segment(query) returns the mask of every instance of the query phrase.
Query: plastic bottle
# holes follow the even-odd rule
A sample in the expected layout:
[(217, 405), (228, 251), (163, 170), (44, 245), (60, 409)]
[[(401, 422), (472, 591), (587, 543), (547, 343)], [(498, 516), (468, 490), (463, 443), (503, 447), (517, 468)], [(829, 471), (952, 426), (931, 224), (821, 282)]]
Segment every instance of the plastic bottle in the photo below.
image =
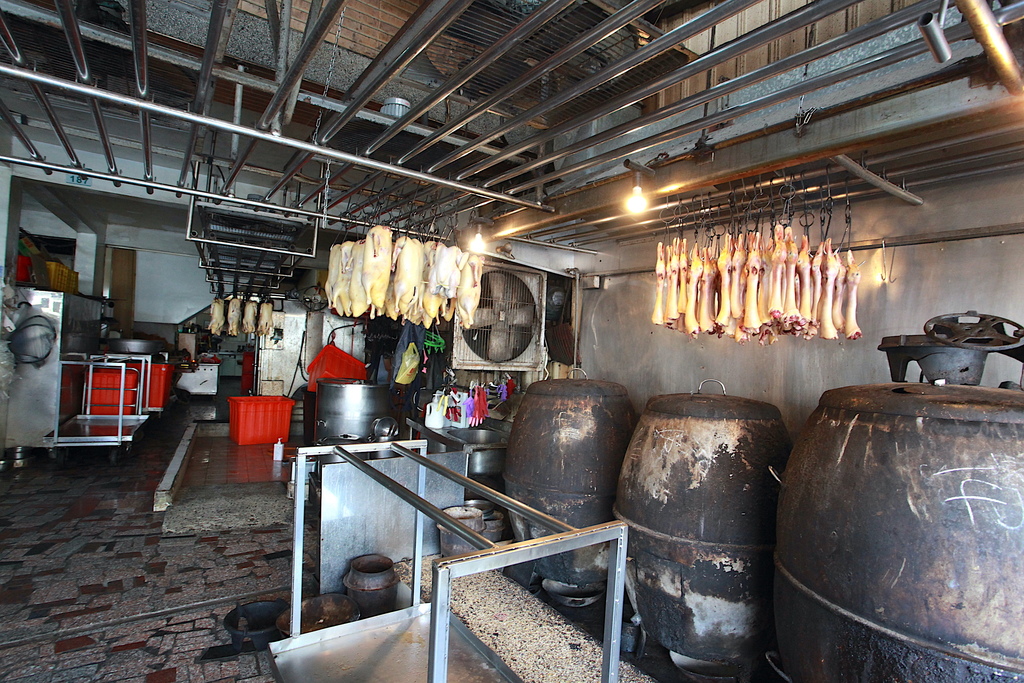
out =
[(283, 442), (280, 437), (273, 447), (273, 457), (274, 461), (282, 461), (284, 448)]

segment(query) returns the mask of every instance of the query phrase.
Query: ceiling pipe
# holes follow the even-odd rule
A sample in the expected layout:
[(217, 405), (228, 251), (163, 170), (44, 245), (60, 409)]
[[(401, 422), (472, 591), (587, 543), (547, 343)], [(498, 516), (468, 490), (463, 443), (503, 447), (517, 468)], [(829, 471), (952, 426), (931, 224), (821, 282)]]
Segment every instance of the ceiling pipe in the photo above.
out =
[(348, 209), (352, 213), (358, 213), (368, 207), (372, 204), (382, 199), (398, 193), (403, 188), (413, 181), (409, 178), (402, 178), (389, 187), (383, 187), (377, 192), (372, 194), (370, 198), (353, 208)]
[[(0, 155), (0, 162), (19, 165), (42, 170), (48, 173), (55, 171), (113, 182), (120, 182), (129, 185), (172, 193), (178, 195), (184, 194), (218, 203), (233, 204), (277, 212), (287, 216), (291, 215), (314, 219), (323, 219), (323, 213), (279, 206), (256, 200), (251, 200), (234, 197), (226, 197), (216, 193), (137, 179), (84, 169), (62, 166), (46, 162), (3, 155)], [(371, 226), (372, 224), (356, 219), (345, 218), (345, 220), (361, 225)], [(334, 215), (327, 218), (339, 218)]]
[(491, 167), (514, 149), (518, 152), (526, 148), (538, 145), (585, 124), (597, 120), (629, 105), (640, 101), (693, 76), (780, 38), (793, 31), (810, 25), (854, 4), (860, 0), (822, 0), (797, 9), (735, 39), (670, 73), (614, 98), (581, 116), (532, 136), (506, 149), (503, 153), (484, 160), (455, 176), (460, 179), (465, 179)]
[[(584, 170), (673, 141), (699, 131), (781, 103), (900, 62), (927, 52), (927, 47), (920, 41), (914, 41), (864, 59), (837, 70), (800, 81), (794, 85), (676, 128), (667, 130), (634, 143), (614, 149), (560, 169), (560, 175), (566, 175)], [(522, 191), (551, 181), (552, 175), (546, 175), (523, 183), (509, 191)], [(963, 24), (950, 28), (949, 35), (954, 40), (961, 40), (969, 36), (969, 28)]]
[(461, 68), (437, 88), (432, 91), (389, 127), (367, 146), (365, 153), (370, 154), (379, 149), (411, 123), (417, 120), (432, 108), (484, 70), (492, 65), (508, 52), (510, 46), (514, 46), (525, 40), (567, 8), (573, 5), (577, 0), (548, 0), (544, 4), (531, 13), (501, 38), (493, 42), (469, 63)]
[[(148, 46), (146, 4), (145, 0), (131, 0), (129, 7), (131, 30), (133, 42), (133, 57), (136, 79), (136, 94), (141, 99), (148, 99), (150, 95), (149, 88), (148, 65)], [(139, 115), (144, 166), (144, 178), (151, 182), (154, 178), (150, 114), (140, 110)], [(152, 188), (147, 188), (147, 192), (152, 194)]]
[[(1002, 166), (988, 166), (993, 170), (977, 169), (957, 174), (914, 180), (910, 176), (923, 173), (931, 173), (956, 163), (981, 161), (990, 161), (1001, 156), (1012, 155), (1018, 156), (1024, 140), (1009, 148), (999, 147), (954, 159), (920, 163), (895, 169), (892, 174), (902, 177), (905, 187), (914, 187), (952, 179), (964, 178), (966, 174), (975, 175), (999, 170)], [(569, 240), (581, 244), (597, 243), (615, 238), (619, 234), (627, 235), (640, 225), (664, 224), (663, 220), (658, 216), (638, 222), (629, 213), (592, 220), (584, 220), (574, 225), (556, 227), (530, 232), (531, 236), (561, 233), (582, 227), (594, 228), (606, 223), (629, 220), (630, 224), (611, 229), (593, 229), (586, 232), (554, 238)], [(799, 173), (802, 181), (819, 180), (819, 186), (806, 186), (800, 191), (806, 194), (824, 191), (820, 179), (828, 175), (826, 167)], [(869, 189), (857, 191), (850, 190), (831, 195), (834, 199), (878, 197), (882, 194), (881, 190), (869, 185)], [(754, 189), (771, 191), (775, 187), (790, 182), (792, 176), (784, 175), (744, 188), (745, 194)], [(930, 142), (901, 150), (903, 157), (933, 150)], [(708, 202), (722, 201), (735, 190), (722, 190), (701, 195)], [(945, 146), (970, 143), (976, 139), (974, 135), (969, 134), (947, 141)], [(687, 198), (677, 201), (667, 201), (651, 210), (661, 211), (691, 200)], [(870, 163), (880, 163), (883, 158), (888, 161), (898, 161), (901, 157), (892, 153), (869, 159)], [(642, 233), (639, 237), (648, 237), (657, 233), (660, 228)], [(862, 182), (859, 177), (855, 177), (854, 183)], [(1024, 132), (1019, 126), (1018, 131)]]
[[(516, 117), (510, 119), (496, 129), (463, 146), (430, 167), (432, 172), (470, 154), (481, 146), (499, 137), (572, 100), (580, 94), (610, 81), (626, 73), (642, 63), (676, 47), (684, 41), (742, 11), (748, 7), (757, 4), (761, 0), (728, 0), (674, 29), (598, 72), (580, 81), (573, 86), (542, 102)], [(464, 177), (477, 173), (475, 166), (459, 174)], [(534, 146), (535, 142), (517, 151)]]
[(26, 149), (34, 160), (41, 162), (45, 160), (45, 156), (41, 155), (29, 137), (25, 132), (20, 124), (4, 102), (0, 98), (0, 117), (8, 126), (12, 132)]
[(22, 67), (27, 66), (26, 60), (20, 50), (6, 20), (5, 13), (0, 8), (0, 42), (2, 42), (4, 47), (10, 55), (15, 64)]
[[(57, 0), (56, 7), (75, 64), (78, 80), (87, 85), (94, 85), (94, 80), (88, 65), (83, 43), (79, 24), (70, 0)], [(95, 125), (104, 151), (109, 173), (118, 174), (117, 164), (99, 104), (95, 102), (91, 106)], [(40, 105), (49, 110), (49, 104), (41, 100)]]
[[(280, 80), (277, 88), (262, 114), (256, 123), (255, 128), (260, 131), (267, 131), (276, 118), (285, 107), (288, 97), (294, 88), (299, 83), (308, 64), (316, 54), (316, 50), (321, 46), (328, 31), (334, 24), (344, 5), (344, 0), (328, 0), (317, 19), (315, 27), (308, 33), (286, 73)], [(240, 153), (224, 179), (223, 194), (229, 193), (234, 182), (251, 155), (257, 141), (257, 138), (251, 138)]]
[[(358, 113), (386, 83), (403, 70), (430, 44), (432, 39), (452, 23), (472, 4), (473, 0), (459, 0), (452, 2), (445, 0), (434, 0), (421, 5), (356, 79), (340, 102), (346, 109), (326, 120), (317, 138), (311, 140), (317, 144), (326, 144), (341, 130), (356, 117)], [(297, 154), (287, 164), (277, 185), (266, 197), (268, 199), (289, 181), (314, 156), (310, 154)]]
[(948, 0), (943, 0), (942, 10), (938, 16), (930, 12), (924, 13), (917, 22), (917, 26), (935, 61), (941, 64), (949, 61), (952, 57), (952, 51), (944, 33), (943, 26)]
[(92, 97), (113, 103), (144, 110), (174, 119), (205, 124), (211, 128), (229, 133), (236, 133), (253, 139), (320, 155), (345, 163), (351, 163), (357, 166), (386, 172), (399, 176), (447, 187), (490, 199), (545, 211), (554, 211), (551, 207), (532, 201), (506, 195), (445, 178), (416, 171), (384, 162), (305, 142), (238, 125), (218, 119), (172, 108), (152, 102), (126, 96), (0, 63), (0, 75), (54, 88), (86, 97)]
[(982, 47), (989, 62), (995, 70), (1007, 91), (1014, 96), (1024, 94), (1024, 77), (1018, 62), (1005, 38), (999, 22), (986, 0), (956, 0), (957, 6), (970, 26), (977, 41)]
[[(378, 179), (384, 175), (383, 170), (378, 172), (369, 174), (361, 181), (351, 186), (338, 197), (333, 200), (327, 207), (329, 209), (345, 201), (359, 193), (364, 189), (374, 183)], [(348, 209), (346, 208), (346, 213), (350, 213)]]
[[(325, 190), (330, 184), (340, 179), (346, 173), (354, 168), (354, 164), (344, 164), (327, 179), (321, 182), (313, 189), (295, 203), (295, 207), (301, 207)], [(268, 201), (270, 197), (264, 197), (264, 201)]]
[[(822, 44), (821, 48), (831, 45), (840, 45), (836, 41), (841, 41), (845, 45), (852, 45), (884, 32), (876, 33), (876, 30), (888, 25), (895, 19), (900, 19), (899, 23), (890, 26), (890, 30), (906, 23), (903, 19), (914, 14), (916, 5), (877, 20)], [(675, 136), (669, 131), (667, 135), (663, 134), (642, 140), (637, 143), (619, 148), (618, 154), (615, 150), (610, 153), (559, 169), (557, 176), (580, 171), (626, 156), (648, 146), (644, 143), (651, 140), (657, 145), (683, 136)], [(775, 66), (790, 68), (798, 67), (797, 61), (804, 53), (802, 52), (734, 80), (714, 87), (705, 92), (716, 97), (731, 91), (732, 84), (738, 82), (742, 85), (748, 85), (754, 81), (746, 79), (755, 77), (758, 81), (775, 74)], [(1018, 2), (1001, 9), (997, 14), (997, 18), (1001, 25), (1021, 20), (1024, 16), (1024, 2)], [(667, 108), (674, 114), (703, 101), (702, 92)], [(949, 29), (948, 36), (951, 40), (961, 40), (970, 37), (970, 33), (960, 24)], [(720, 115), (713, 121), (704, 121), (701, 125), (691, 126), (676, 130), (686, 130), (686, 134), (690, 134), (704, 127), (723, 122), (728, 119)], [(908, 51), (906, 45), (894, 49), (907, 52), (907, 58), (921, 54), (923, 50)], [(514, 192), (532, 187), (535, 183), (529, 182), (509, 191)], [(557, 175), (553, 174), (539, 179), (545, 182), (551, 182)], [(818, 48), (811, 48), (811, 52), (817, 52)], [(524, 226), (522, 230), (529, 230), (529, 226)]]
[(64, 149), (69, 159), (72, 166), (76, 168), (82, 168), (82, 164), (70, 140), (48, 98), (38, 85), (31, 83), (32, 90), (36, 99), (42, 108), (49, 122), (61, 145)]
[[(213, 71), (215, 63), (221, 58), (218, 47), (222, 42), (221, 38), (229, 22), (233, 21), (234, 13), (233, 9), (237, 0), (214, 0), (209, 21), (206, 43), (198, 76), (196, 93), (192, 105), (192, 112), (205, 115), (213, 82)], [(189, 138), (184, 154), (178, 181), (178, 186), (184, 186), (192, 166), (192, 158), (201, 128), (198, 124), (192, 123)]]
[[(650, 113), (588, 137), (488, 180), (484, 185), (489, 186), (515, 178), (526, 172), (612, 140), (639, 132), (644, 128), (684, 113), (690, 110), (842, 50), (879, 36), (912, 22), (920, 13), (922, 7), (931, 4), (931, 0), (923, 1), (875, 20), (822, 43), (701, 91)], [(721, 63), (716, 51), (702, 56), (687, 66), (701, 66), (701, 70), (707, 70)]]
[(626, 5), (593, 28), (582, 34), (577, 38), (470, 108), (467, 112), (456, 117), (413, 147), (396, 162), (403, 165), (417, 155), (430, 148), (442, 140), (449, 134), (463, 127), (546, 74), (559, 67), (589, 48), (608, 38), (640, 16), (662, 4), (666, 0), (635, 0)]
[[(870, 71), (924, 53), (927, 48), (916, 42), (902, 45), (834, 72), (826, 74), (705, 119), (693, 124), (674, 129), (560, 169), (556, 175), (562, 176), (588, 169), (695, 132), (788, 99), (792, 99), (811, 91), (808, 86), (813, 83), (822, 83), (814, 88), (831, 86), (830, 79), (836, 82), (854, 77), (862, 71)], [(1020, 20), (1024, 14), (1024, 2), (1019, 2), (1001, 9), (996, 15), (999, 24), (1011, 23)], [(948, 29), (947, 36), (953, 42), (970, 38), (970, 32), (965, 24), (959, 24)], [(524, 183), (508, 191), (514, 193), (551, 181), (555, 174), (550, 174)], [(892, 15), (906, 15), (913, 6)], [(850, 36), (860, 31), (856, 29), (845, 35)], [(876, 63), (884, 58), (885, 64)], [(879, 22), (888, 20), (883, 17)], [(733, 79), (739, 81), (744, 77)]]

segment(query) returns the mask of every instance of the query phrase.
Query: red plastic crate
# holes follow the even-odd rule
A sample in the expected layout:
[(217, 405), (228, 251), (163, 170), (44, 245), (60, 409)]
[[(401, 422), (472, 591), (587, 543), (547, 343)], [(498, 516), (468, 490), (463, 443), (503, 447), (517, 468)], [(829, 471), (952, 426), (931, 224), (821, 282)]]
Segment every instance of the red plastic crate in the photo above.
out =
[(92, 388), (90, 394), (90, 413), (96, 415), (134, 414), (138, 391), (139, 373), (131, 368), (126, 369), (124, 380), (125, 388), (123, 395), (123, 407), (119, 406), (118, 402), (121, 397), (121, 370), (113, 368), (98, 368), (93, 371), (92, 382)]
[[(119, 389), (121, 381), (121, 370), (116, 368), (98, 368), (93, 371), (92, 384), (93, 388), (106, 389)], [(134, 389), (138, 387), (139, 375), (139, 369), (127, 368), (125, 372), (125, 389)]]
[[(171, 383), (174, 366), (169, 364), (159, 364), (155, 363), (149, 365), (148, 398), (148, 402), (149, 408), (165, 408), (171, 392)], [(141, 364), (131, 363), (129, 367), (139, 368), (141, 371)]]
[(278, 439), (288, 440), (294, 400), (278, 396), (256, 396), (252, 397), (228, 397), (230, 414), (229, 419), (229, 431), (231, 440), (240, 445), (276, 443)]

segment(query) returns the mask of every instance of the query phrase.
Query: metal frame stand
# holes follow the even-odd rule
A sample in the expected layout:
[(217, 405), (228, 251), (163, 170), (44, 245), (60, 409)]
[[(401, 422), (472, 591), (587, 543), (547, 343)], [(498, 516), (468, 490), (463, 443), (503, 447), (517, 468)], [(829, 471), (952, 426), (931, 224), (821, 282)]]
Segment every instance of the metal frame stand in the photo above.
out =
[[(422, 580), (423, 536), (427, 517), (480, 550), (435, 560), (432, 565), (433, 583), (429, 627), (428, 683), (445, 683), (449, 680), (450, 644), (453, 628), (464, 639), (469, 631), (451, 614), (452, 580), (602, 543), (609, 543), (608, 588), (606, 601), (602, 669), (602, 683), (617, 683), (625, 575), (627, 525), (618, 521), (577, 529), (445, 467), (410, 449), (426, 444), (422, 441), (375, 443), (333, 447), (334, 453), (417, 510), (413, 567), (413, 606), (408, 609), (300, 635), (303, 513), (306, 481), (306, 456), (325, 452), (323, 448), (299, 448), (296, 460), (291, 630), (293, 637), (271, 645), (275, 673), (280, 681), (300, 680), (282, 674), (283, 659), (304, 677), (301, 683), (317, 680), (314, 660), (325, 661), (331, 641), (356, 638), (363, 631), (398, 624), (403, 620), (412, 622), (422, 617), (425, 609), (420, 603)], [(552, 533), (545, 537), (499, 546), (449, 516), (423, 498), (428, 469), (527, 519)], [(357, 453), (383, 452), (413, 460), (418, 466), (417, 491), (413, 492), (369, 465)], [(517, 680), (491, 652), (498, 680)], [(332, 680), (367, 680), (356, 674), (349, 676), (335, 665)]]

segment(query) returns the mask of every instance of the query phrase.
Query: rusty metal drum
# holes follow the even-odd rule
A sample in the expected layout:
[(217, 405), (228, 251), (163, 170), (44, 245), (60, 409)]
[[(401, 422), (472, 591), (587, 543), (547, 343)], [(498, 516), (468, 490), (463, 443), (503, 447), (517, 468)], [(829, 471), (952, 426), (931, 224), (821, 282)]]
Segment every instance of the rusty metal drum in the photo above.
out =
[(925, 384), (880, 384), (826, 391), (797, 441), (784, 478), (779, 504), (775, 594), (778, 637), (783, 667), (796, 683), (919, 681), (939, 683), (1024, 680), (1024, 393), (969, 386), (938, 387)]
[[(612, 511), (619, 470), (636, 421), (636, 416), (625, 387), (616, 383), (593, 380), (564, 379), (535, 382), (528, 387), (514, 422), (508, 442), (504, 474), (507, 494), (572, 526), (583, 527), (615, 520)], [(606, 548), (598, 546), (539, 560), (535, 569), (543, 578), (572, 586), (584, 586), (605, 581), (607, 566)], [(543, 536), (549, 533), (512, 514), (513, 529), (518, 540)]]
[(718, 663), (735, 678), (747, 681), (768, 648), (773, 626), (772, 603), (773, 554), (778, 483), (769, 469), (783, 470), (792, 445), (778, 409), (767, 403), (738, 397), (697, 393), (657, 396), (647, 402), (627, 451), (619, 481), (614, 514), (629, 525), (629, 556), (633, 559), (628, 576), (630, 596), (648, 634), (671, 651), (705, 663)]

